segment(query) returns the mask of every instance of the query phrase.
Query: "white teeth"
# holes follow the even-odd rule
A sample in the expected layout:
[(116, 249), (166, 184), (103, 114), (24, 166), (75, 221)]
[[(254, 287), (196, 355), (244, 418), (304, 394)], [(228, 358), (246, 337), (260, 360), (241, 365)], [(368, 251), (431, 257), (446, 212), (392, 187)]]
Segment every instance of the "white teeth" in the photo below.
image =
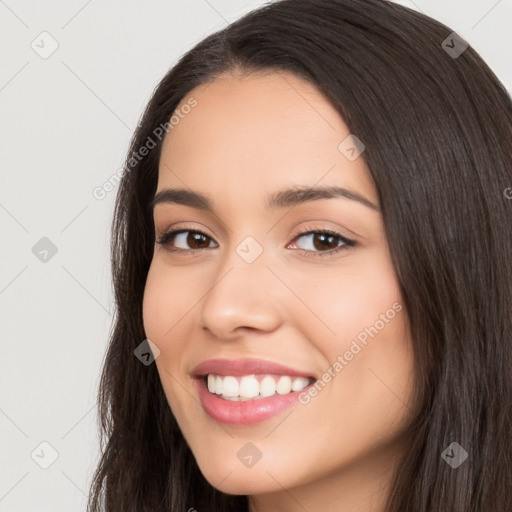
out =
[(239, 385), (238, 380), (234, 377), (230, 376), (226, 376), (223, 380), (222, 391), (222, 397), (237, 397), (239, 394)]
[(231, 401), (240, 401), (240, 397), (236, 396), (237, 397), (230, 397), (222, 395), (224, 399)]
[(218, 394), (222, 394), (223, 392), (223, 381), (222, 377), (218, 376), (217, 375), (215, 382), (215, 393)]
[(244, 376), (241, 380), (239, 390), (240, 397), (253, 398), (257, 396), (260, 392), (260, 386), (258, 382), (254, 376)]
[(310, 379), (303, 377), (296, 377), (272, 375), (266, 375), (259, 379), (254, 375), (248, 375), (239, 377), (208, 374), (207, 379), (207, 387), (210, 393), (220, 395), (226, 400), (235, 401), (244, 401), (254, 399), (259, 399), (275, 395), (275, 394), (284, 395), (294, 391), (300, 391), (310, 384)]
[(214, 375), (210, 374), (209, 374), (207, 379), (208, 389), (211, 393), (215, 393), (216, 385), (216, 378)]
[(259, 392), (262, 397), (266, 397), (274, 395), (276, 391), (276, 384), (275, 380), (271, 377), (269, 376), (265, 376), (260, 383), (260, 388)]
[(291, 378), (287, 376), (282, 376), (279, 380), (276, 387), (276, 392), (281, 395), (286, 394), (291, 392), (292, 387), (292, 383)]
[(309, 381), (307, 378), (299, 377), (300, 378), (295, 378), (292, 383), (292, 391), (299, 391), (306, 387), (309, 383)]

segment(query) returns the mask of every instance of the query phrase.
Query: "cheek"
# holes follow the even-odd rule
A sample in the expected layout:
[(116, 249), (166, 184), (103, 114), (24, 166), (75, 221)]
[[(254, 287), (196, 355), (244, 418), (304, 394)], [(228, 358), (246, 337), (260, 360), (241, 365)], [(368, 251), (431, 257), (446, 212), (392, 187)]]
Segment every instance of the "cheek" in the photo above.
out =
[[(183, 273), (177, 272), (169, 272), (161, 262), (153, 261), (149, 270), (144, 291), (143, 304), (143, 321), (146, 334), (148, 338), (161, 341), (166, 340), (177, 339), (173, 334), (181, 327), (180, 320), (184, 318), (187, 312), (199, 296), (198, 292), (193, 292), (194, 287), (184, 283)], [(161, 350), (166, 348), (158, 346)]]
[(160, 353), (155, 362), (169, 406), (179, 423), (185, 415), (188, 396), (183, 391), (184, 386), (190, 385), (184, 379), (185, 372), (181, 365), (186, 357), (176, 357), (177, 355), (183, 356), (188, 348), (187, 340), (191, 337), (183, 330), (187, 327), (186, 315), (191, 306), (192, 297), (186, 297), (191, 294), (190, 287), (184, 287), (183, 283), (179, 283), (179, 278), (176, 272), (176, 280), (159, 262), (154, 262), (151, 266), (147, 277), (143, 300), (143, 322), (146, 336), (158, 346)]
[(296, 314), (294, 319), (302, 321), (302, 328), (310, 340), (314, 340), (320, 350), (327, 355), (337, 355), (341, 349), (350, 347), (350, 342), (357, 337), (362, 341), (370, 338), (366, 329), (376, 326), (379, 331), (391, 331), (390, 326), (399, 315), (398, 311), (402, 309), (400, 289), (392, 266), (388, 259), (377, 252), (364, 260), (343, 265), (338, 268), (324, 268), (306, 276), (299, 271), (290, 273), (287, 277), (297, 295), (310, 310), (305, 314), (303, 304), (301, 314)]
[[(326, 363), (324, 376), (328, 390), (321, 392), (326, 401), (331, 400), (342, 405), (334, 414), (339, 422), (356, 437), (361, 428), (361, 422), (371, 430), (375, 428), (375, 422), (398, 420), (407, 409), (404, 405), (407, 401), (413, 382), (414, 355), (404, 307), (398, 282), (390, 261), (378, 253), (371, 260), (344, 267), (338, 272), (315, 273), (314, 287), (300, 289), (311, 312), (317, 314), (295, 315), (301, 323), (299, 328), (323, 355)], [(352, 416), (345, 416), (349, 409)], [(296, 275), (297, 283), (301, 282)]]
[(144, 327), (146, 335), (151, 339), (159, 339), (164, 331), (163, 320), (163, 312), (169, 307), (166, 303), (170, 301), (164, 291), (163, 280), (158, 279), (158, 274), (152, 265), (149, 270), (144, 291), (142, 310)]
[(183, 288), (161, 266), (152, 264), (149, 271), (144, 292), (142, 311), (145, 334), (159, 348), (160, 353), (155, 362), (165, 391), (169, 400), (175, 403), (176, 397), (175, 381), (170, 377), (184, 374), (180, 365), (183, 361), (183, 357), (176, 357), (176, 353), (182, 355), (186, 348), (186, 340), (190, 338), (183, 330), (186, 325), (186, 313), (190, 306), (183, 294), (178, 292)]

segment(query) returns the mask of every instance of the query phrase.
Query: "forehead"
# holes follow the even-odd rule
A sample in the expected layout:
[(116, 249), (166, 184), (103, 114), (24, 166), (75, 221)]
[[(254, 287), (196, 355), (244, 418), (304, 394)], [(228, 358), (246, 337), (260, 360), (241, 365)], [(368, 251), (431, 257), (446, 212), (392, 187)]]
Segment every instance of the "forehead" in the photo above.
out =
[(228, 185), (249, 188), (255, 193), (295, 184), (312, 186), (316, 184), (350, 186), (372, 198), (376, 198), (365, 162), (362, 157), (350, 162), (338, 147), (351, 134), (349, 129), (337, 111), (317, 88), (293, 74), (280, 71), (245, 75), (227, 73), (208, 83), (195, 88), (178, 105), (176, 112), (193, 99), (196, 106), (183, 112), (164, 140), (160, 161), (158, 189), (185, 185), (212, 195), (226, 190)]

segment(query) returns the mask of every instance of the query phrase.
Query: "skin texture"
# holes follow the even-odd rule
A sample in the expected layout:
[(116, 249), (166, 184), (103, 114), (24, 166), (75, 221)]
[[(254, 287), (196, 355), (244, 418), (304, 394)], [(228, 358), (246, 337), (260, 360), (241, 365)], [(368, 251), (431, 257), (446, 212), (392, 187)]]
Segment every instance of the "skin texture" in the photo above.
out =
[[(157, 240), (167, 229), (200, 229), (209, 235), (198, 245), (193, 237), (175, 239), (167, 244), (189, 252), (177, 254), (157, 243), (147, 280), (142, 311), (146, 335), (161, 351), (156, 363), (167, 400), (205, 478), (224, 493), (250, 495), (250, 511), (274, 511), (343, 512), (382, 511), (392, 470), (406, 447), (403, 435), (411, 420), (408, 401), (413, 387), (413, 353), (405, 309), (401, 306), (401, 294), (390, 258), (381, 213), (348, 198), (322, 199), (273, 211), (264, 209), (267, 194), (290, 187), (335, 185), (353, 190), (378, 206), (378, 197), (363, 158), (350, 161), (337, 147), (351, 133), (335, 109), (317, 89), (292, 74), (271, 72), (246, 75), (228, 73), (190, 92), (198, 104), (166, 135), (160, 161), (157, 192), (169, 187), (186, 188), (207, 195), (214, 204), (215, 214), (179, 204), (158, 204), (153, 211)], [(306, 405), (298, 404), (263, 422), (248, 426), (221, 425), (210, 418), (201, 406), (191, 372), (199, 362), (213, 358), (259, 358), (282, 363), (320, 378), (350, 347), (359, 334), (384, 317), (390, 308), (397, 313), (380, 328), (345, 366)], [(299, 233), (299, 228), (317, 231), (329, 228), (357, 243), (337, 253), (326, 254), (344, 243), (336, 238), (324, 248), (310, 235)], [(235, 250), (248, 235), (258, 242), (264, 252), (248, 265)], [(255, 444), (263, 456), (253, 467), (245, 467), (236, 454), (247, 442)]]

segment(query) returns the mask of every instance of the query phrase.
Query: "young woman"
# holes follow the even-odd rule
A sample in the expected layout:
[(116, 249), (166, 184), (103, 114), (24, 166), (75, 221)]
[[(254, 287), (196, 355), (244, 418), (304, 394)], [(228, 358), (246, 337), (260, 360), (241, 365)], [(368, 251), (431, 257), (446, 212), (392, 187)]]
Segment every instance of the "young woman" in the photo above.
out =
[(104, 367), (99, 398), (105, 444), (91, 489), (89, 512), (169, 511), (448, 512), (505, 512), (512, 501), (512, 110), (510, 96), (480, 56), (448, 27), (414, 11), (380, 0), (283, 0), (256, 10), (199, 43), (174, 66), (157, 87), (133, 138), (117, 198), (113, 230), (112, 257), (117, 316)]

